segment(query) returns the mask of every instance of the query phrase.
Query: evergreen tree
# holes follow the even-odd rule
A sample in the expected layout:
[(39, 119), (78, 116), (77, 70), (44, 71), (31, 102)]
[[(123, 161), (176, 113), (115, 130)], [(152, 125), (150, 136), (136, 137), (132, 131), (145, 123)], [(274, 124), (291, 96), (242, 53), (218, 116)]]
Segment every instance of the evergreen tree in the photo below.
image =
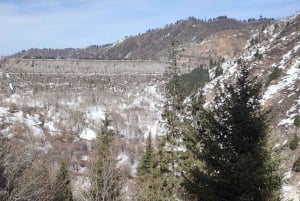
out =
[(205, 165), (205, 169), (192, 164), (188, 174), (186, 174), (184, 186), (191, 194), (195, 195), (196, 200), (207, 201), (270, 201), (279, 200), (281, 181), (278, 169), (278, 162), (273, 158), (272, 153), (268, 146), (268, 130), (267, 113), (261, 112), (261, 107), (259, 103), (259, 97), (261, 85), (249, 77), (249, 72), (244, 66), (239, 76), (235, 85), (225, 85), (225, 91), (220, 93), (216, 96), (212, 112), (202, 110), (202, 117), (199, 121), (199, 128), (197, 132), (187, 140), (187, 147), (198, 161), (203, 161)]
[(163, 200), (174, 200), (178, 197), (178, 193), (180, 185), (180, 168), (179, 161), (181, 157), (181, 151), (179, 151), (179, 146), (180, 148), (182, 138), (181, 133), (181, 121), (180, 117), (183, 110), (183, 99), (181, 89), (182, 84), (179, 75), (179, 67), (178, 60), (180, 57), (180, 53), (184, 51), (182, 47), (178, 41), (174, 41), (171, 46), (169, 58), (169, 72), (168, 70), (170, 80), (172, 80), (172, 85), (166, 88), (166, 100), (162, 117), (164, 121), (167, 131), (166, 135), (159, 138), (158, 159), (158, 166), (156, 170), (160, 175), (161, 186), (160, 190), (160, 194), (162, 194)]
[[(202, 122), (205, 110), (203, 109), (204, 99), (202, 93), (198, 93), (191, 96), (191, 104), (188, 104), (187, 107), (186, 118), (182, 126), (183, 138), (183, 142), (186, 149), (184, 153), (184, 157), (181, 164), (181, 168), (184, 181), (182, 181), (181, 185), (185, 185), (186, 180), (193, 178), (192, 170), (201, 170), (205, 167), (203, 161), (198, 159), (196, 154), (201, 146), (199, 137), (198, 132), (202, 125)], [(195, 195), (191, 193), (191, 189), (183, 189), (181, 195), (181, 199), (190, 201), (195, 200)]]
[(73, 200), (72, 196), (71, 183), (68, 168), (67, 170), (67, 166), (65, 162), (62, 162), (60, 166), (60, 168), (58, 174), (56, 178), (55, 185), (55, 196), (54, 201), (71, 201)]
[(145, 151), (141, 159), (139, 167), (138, 167), (136, 183), (136, 194), (134, 198), (134, 200), (143, 201), (160, 201), (165, 200), (165, 193), (163, 193), (163, 183), (162, 183), (160, 170), (158, 167), (157, 159), (155, 156), (155, 152), (153, 148), (151, 133), (147, 138), (146, 144)]
[(138, 168), (138, 175), (140, 176), (145, 175), (150, 173), (152, 168), (154, 167), (154, 153), (152, 141), (151, 133), (150, 133), (147, 138), (145, 150), (144, 155), (142, 156), (140, 164)]
[(97, 145), (97, 153), (95, 161), (93, 161), (90, 167), (90, 178), (91, 186), (89, 191), (87, 194), (88, 199), (95, 201), (116, 201), (121, 200), (122, 179), (121, 176), (120, 171), (117, 167), (117, 161), (114, 156), (112, 150), (112, 134), (113, 134), (111, 130), (109, 130), (110, 121), (107, 114), (106, 115), (104, 123), (104, 127), (102, 130), (101, 136), (97, 139), (98, 144)]

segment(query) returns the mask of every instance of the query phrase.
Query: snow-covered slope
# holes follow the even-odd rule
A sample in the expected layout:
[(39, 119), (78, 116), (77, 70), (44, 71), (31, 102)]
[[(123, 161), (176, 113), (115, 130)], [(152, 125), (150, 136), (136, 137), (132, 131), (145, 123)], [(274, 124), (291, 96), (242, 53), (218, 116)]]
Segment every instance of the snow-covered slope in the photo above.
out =
[[(229, 83), (236, 78), (236, 75), (241, 66), (240, 63), (245, 61), (245, 65), (250, 68), (252, 75), (258, 77), (256, 78), (263, 83), (263, 90), (261, 103), (265, 109), (272, 109), (271, 117), (271, 122), (272, 133), (271, 137), (274, 144), (274, 149), (282, 149), (282, 154), (283, 162), (282, 169), (285, 173), (285, 183), (282, 190), (283, 200), (293, 199), (299, 201), (300, 182), (299, 184), (300, 174), (292, 171), (293, 164), (300, 155), (300, 149), (292, 151), (288, 146), (288, 141), (296, 134), (300, 137), (300, 129), (294, 126), (294, 120), (300, 113), (300, 13), (281, 21), (277, 21), (267, 25), (262, 29), (253, 31), (252, 37), (248, 42), (243, 51), (234, 57), (224, 62), (221, 66), (223, 70), (223, 75), (211, 80), (203, 89), (206, 99), (206, 107), (209, 107), (214, 96), (216, 86), (220, 84), (222, 87), (224, 83)], [(212, 68), (210, 72), (211, 77), (214, 77), (214, 72), (216, 68)], [(277, 76), (270, 75), (275, 72), (277, 70)]]
[[(95, 149), (95, 140), (101, 132), (106, 113), (111, 121), (109, 129), (113, 130), (116, 136), (114, 150), (122, 171), (127, 176), (129, 184), (136, 172), (137, 162), (143, 150), (144, 139), (151, 133), (152, 137), (163, 133), (163, 128), (160, 124), (161, 115), (164, 99), (163, 90), (165, 81), (163, 75), (155, 73), (139, 75), (135, 73), (122, 75), (89, 75), (81, 74), (61, 76), (61, 74), (43, 74), (25, 75), (20, 72), (13, 72), (11, 77), (18, 86), (27, 86), (18, 88), (15, 94), (11, 94), (6, 77), (1, 82), (4, 90), (0, 91), (0, 135), (10, 139), (14, 138), (24, 142), (24, 146), (34, 147), (44, 153), (51, 162), (55, 162), (63, 157), (70, 162), (70, 170), (77, 176), (73, 178), (75, 184), (82, 179), (87, 172), (87, 164)], [(74, 81), (72, 85), (70, 80)]]

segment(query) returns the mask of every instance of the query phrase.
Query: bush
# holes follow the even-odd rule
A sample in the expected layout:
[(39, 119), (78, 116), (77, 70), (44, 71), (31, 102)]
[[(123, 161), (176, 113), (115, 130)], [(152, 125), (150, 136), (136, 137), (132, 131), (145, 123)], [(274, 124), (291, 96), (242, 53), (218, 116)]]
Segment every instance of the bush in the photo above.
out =
[(299, 128), (300, 126), (300, 115), (297, 115), (295, 119), (294, 120), (294, 125)]
[(296, 162), (295, 162), (293, 166), (293, 170), (296, 172), (300, 172), (300, 158), (299, 156)]
[(290, 142), (289, 145), (289, 146), (291, 150), (293, 150), (297, 149), (299, 141), (299, 138), (296, 133)]
[(270, 85), (268, 84), (272, 83), (270, 82), (280, 77), (282, 72), (282, 69), (277, 67), (275, 67), (270, 75), (269, 75), (265, 85), (266, 87)]

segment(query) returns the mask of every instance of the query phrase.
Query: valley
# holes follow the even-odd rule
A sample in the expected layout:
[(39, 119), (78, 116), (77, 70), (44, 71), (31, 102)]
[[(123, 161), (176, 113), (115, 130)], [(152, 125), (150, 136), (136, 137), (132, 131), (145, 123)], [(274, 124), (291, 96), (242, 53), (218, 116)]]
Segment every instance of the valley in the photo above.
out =
[[(161, 49), (149, 60), (144, 60), (142, 49), (138, 60), (117, 60), (67, 59), (21, 58), (31, 53), (24, 51), (20, 57), (2, 59), (0, 63), (0, 94), (1, 98), (0, 107), (0, 134), (9, 140), (17, 142), (15, 146), (29, 147), (42, 153), (51, 167), (57, 168), (57, 161), (61, 158), (69, 162), (72, 178), (73, 195), (80, 200), (82, 191), (87, 188), (88, 162), (95, 155), (95, 140), (102, 131), (106, 114), (110, 117), (111, 123), (110, 129), (115, 133), (114, 152), (118, 160), (118, 164), (125, 179), (124, 191), (129, 201), (139, 161), (143, 152), (147, 136), (163, 136), (167, 132), (162, 120), (166, 96), (165, 86), (170, 79), (167, 72), (169, 67), (167, 50)], [(264, 110), (271, 109), (270, 116), (270, 145), (275, 152), (280, 152), (281, 165), (280, 170), (284, 178), (284, 183), (281, 194), (284, 200), (294, 199), (299, 201), (300, 179), (299, 172), (293, 171), (293, 166), (300, 155), (300, 148), (290, 149), (289, 144), (294, 135), (300, 135), (300, 129), (293, 122), (300, 112), (300, 14), (282, 20), (268, 21), (263, 27), (254, 25), (249, 29), (245, 24), (231, 21), (233, 30), (218, 30), (208, 34), (201, 41), (193, 42), (191, 36), (183, 46), (185, 50), (179, 60), (180, 74), (189, 73), (194, 69), (201, 66), (209, 71), (209, 80), (204, 87), (192, 92), (197, 94), (202, 89), (206, 100), (205, 107), (210, 109), (218, 88), (234, 81), (241, 67), (245, 65), (249, 68), (252, 76), (262, 83), (261, 103)], [(202, 22), (192, 21), (182, 22), (186, 26), (202, 26)], [(121, 42), (116, 46), (125, 46), (132, 41), (140, 38), (130, 38)], [(275, 68), (279, 71), (278, 76), (271, 76)], [(222, 68), (222, 73), (216, 77), (217, 68)], [(156, 30), (152, 31), (163, 33), (171, 30)], [(15, 93), (11, 89), (9, 83), (13, 84), (15, 88)], [(190, 95), (184, 101), (190, 102)], [(137, 50), (131, 52), (138, 56)]]

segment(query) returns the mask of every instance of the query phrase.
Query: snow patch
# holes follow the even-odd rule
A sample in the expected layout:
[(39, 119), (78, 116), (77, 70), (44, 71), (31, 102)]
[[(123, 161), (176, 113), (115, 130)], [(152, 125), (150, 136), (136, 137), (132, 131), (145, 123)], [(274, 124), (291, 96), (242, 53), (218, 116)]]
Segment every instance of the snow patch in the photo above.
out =
[(96, 138), (97, 134), (92, 130), (88, 128), (86, 128), (80, 133), (79, 137), (80, 135), (80, 138), (88, 140), (92, 140)]
[(87, 161), (89, 159), (88, 155), (83, 155), (82, 157), (81, 155), (81, 160)]
[(54, 125), (54, 122), (50, 121), (52, 122), (48, 122), (44, 123), (44, 127), (48, 129), (51, 135), (55, 135), (57, 133), (61, 131), (59, 130), (57, 130)]
[[(278, 126), (282, 126), (283, 125), (288, 126), (293, 125), (295, 117), (300, 113), (300, 98), (300, 96), (298, 100), (295, 100), (295, 104), (293, 105), (292, 106), (286, 113), (287, 118), (286, 119), (282, 119), (279, 123)], [(297, 109), (298, 107), (299, 109)]]
[(97, 121), (106, 119), (105, 118), (105, 108), (104, 108), (100, 106), (94, 106), (96, 107), (91, 107), (87, 109), (86, 115), (87, 119)]
[(292, 65), (288, 71), (287, 70), (286, 74), (277, 84), (269, 86), (267, 90), (264, 94), (262, 98), (261, 103), (263, 104), (275, 94), (284, 89), (285, 89), (289, 88), (290, 90), (296, 80), (300, 78), (300, 70), (299, 66), (300, 64), (300, 60), (296, 60)]
[(118, 166), (119, 167), (123, 164), (128, 161), (129, 158), (127, 154), (123, 152), (119, 153), (117, 157), (118, 161), (117, 167)]
[(8, 112), (9, 108), (4, 107), (0, 107), (0, 116), (8, 114)]

